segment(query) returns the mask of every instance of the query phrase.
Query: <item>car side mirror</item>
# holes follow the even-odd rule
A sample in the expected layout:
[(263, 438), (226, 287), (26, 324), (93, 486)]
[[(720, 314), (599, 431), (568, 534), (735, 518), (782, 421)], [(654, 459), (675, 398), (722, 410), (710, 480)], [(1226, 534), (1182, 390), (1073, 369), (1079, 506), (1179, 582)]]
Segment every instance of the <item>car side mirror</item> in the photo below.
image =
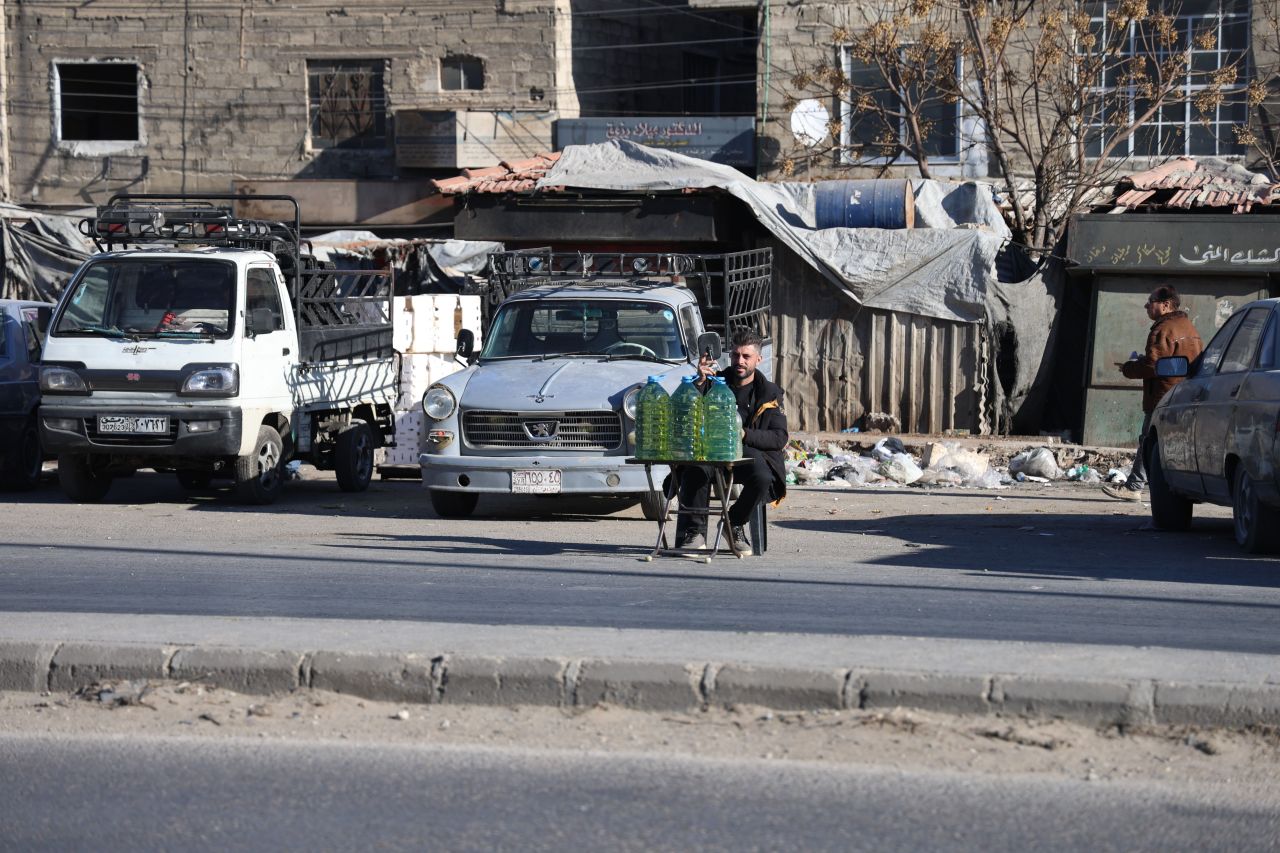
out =
[(267, 308), (253, 308), (246, 314), (246, 335), (251, 337), (274, 330), (274, 323), (271, 310)]
[(456, 344), (456, 353), (469, 364), (474, 361), (475, 351), (475, 337), (473, 332), (468, 329), (460, 329), (457, 335)]
[(699, 356), (704, 355), (708, 355), (714, 361), (718, 361), (723, 353), (723, 347), (721, 338), (719, 334), (715, 332), (705, 332), (698, 336), (697, 345)]
[(1189, 371), (1189, 363), (1186, 356), (1170, 356), (1157, 359), (1156, 372), (1157, 377), (1165, 378), (1186, 377)]

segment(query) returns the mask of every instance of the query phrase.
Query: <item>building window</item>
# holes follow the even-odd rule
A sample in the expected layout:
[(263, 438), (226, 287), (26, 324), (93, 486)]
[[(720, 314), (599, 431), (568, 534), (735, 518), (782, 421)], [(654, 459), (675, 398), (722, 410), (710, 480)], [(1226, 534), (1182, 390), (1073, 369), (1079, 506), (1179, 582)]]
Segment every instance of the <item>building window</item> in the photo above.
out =
[[(1232, 126), (1248, 123), (1246, 89), (1249, 78), (1247, 59), (1250, 46), (1251, 13), (1249, 0), (1167, 0), (1152, 5), (1171, 15), (1176, 39), (1172, 44), (1162, 43), (1147, 24), (1130, 23), (1127, 32), (1111, 32), (1112, 23), (1107, 16), (1121, 3), (1117, 0), (1089, 3), (1092, 22), (1100, 44), (1119, 43), (1119, 56), (1105, 67), (1103, 85), (1094, 89), (1095, 105), (1086, 118), (1088, 156), (1099, 157), (1111, 128), (1128, 125), (1151, 108), (1151, 100), (1143, 98), (1139, 89), (1125, 82), (1133, 67), (1135, 57), (1165, 61), (1191, 49), (1183, 66), (1181, 89), (1173, 98), (1178, 102), (1163, 105), (1127, 139), (1120, 142), (1110, 156), (1158, 157), (1177, 155), (1240, 155), (1245, 147), (1237, 141)], [(1206, 91), (1212, 73), (1234, 66), (1238, 69), (1235, 82), (1224, 89), (1222, 102), (1202, 112), (1196, 103), (1197, 93)]]
[[(957, 161), (960, 155), (961, 104), (918, 84), (900, 88), (890, 84), (879, 67), (856, 59), (846, 46), (842, 51), (842, 69), (851, 91), (849, 97), (841, 102), (841, 137), (842, 161), (849, 164), (890, 161), (900, 158), (910, 159), (910, 152), (916, 148), (908, 128), (912, 115), (919, 119), (923, 132), (920, 148), (930, 160)], [(960, 60), (956, 57), (953, 83), (960, 78)], [(949, 55), (945, 60), (949, 64), (953, 61)]]
[(482, 90), (484, 86), (484, 69), (482, 59), (470, 56), (454, 55), (443, 58), (440, 62), (441, 85), (444, 90)]
[(387, 105), (384, 84), (386, 61), (351, 61), (307, 60), (310, 133), (310, 144), (313, 149), (341, 148), (378, 149), (387, 147)]
[(55, 63), (55, 71), (58, 113), (58, 136), (61, 141), (139, 141), (139, 89), (138, 67), (135, 63), (111, 62), (89, 63)]

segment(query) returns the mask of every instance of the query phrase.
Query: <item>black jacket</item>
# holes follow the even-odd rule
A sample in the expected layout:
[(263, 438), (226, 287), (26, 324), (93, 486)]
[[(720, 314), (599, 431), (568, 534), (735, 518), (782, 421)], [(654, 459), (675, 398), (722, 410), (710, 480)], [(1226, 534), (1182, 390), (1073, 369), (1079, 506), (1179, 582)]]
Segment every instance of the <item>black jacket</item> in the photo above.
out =
[[(775, 505), (786, 496), (786, 476), (784, 450), (789, 440), (787, 421), (783, 406), (783, 390), (757, 371), (753, 382), (750, 408), (752, 413), (744, 425), (743, 445), (762, 451), (765, 460), (773, 476), (773, 501)], [(733, 389), (734, 378), (732, 369), (728, 368), (719, 373)]]

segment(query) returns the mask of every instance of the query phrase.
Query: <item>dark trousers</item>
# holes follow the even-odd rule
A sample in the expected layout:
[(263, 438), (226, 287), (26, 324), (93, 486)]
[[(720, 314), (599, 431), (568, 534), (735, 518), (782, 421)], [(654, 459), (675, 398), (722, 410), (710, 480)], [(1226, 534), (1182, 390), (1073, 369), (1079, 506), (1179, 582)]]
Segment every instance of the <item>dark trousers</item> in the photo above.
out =
[[(770, 498), (772, 489), (773, 475), (765, 460), (763, 451), (749, 447), (743, 447), (743, 455), (752, 460), (750, 465), (742, 464), (734, 468), (734, 481), (742, 485), (741, 496), (730, 506), (729, 515), (731, 523), (736, 526), (746, 526), (756, 505)], [(687, 529), (694, 529), (706, 536), (707, 510), (712, 478), (711, 469), (695, 466), (680, 466), (675, 475), (679, 484), (679, 501), (681, 510), (689, 509), (702, 511), (693, 515), (680, 514), (677, 525), (677, 538), (682, 538)]]

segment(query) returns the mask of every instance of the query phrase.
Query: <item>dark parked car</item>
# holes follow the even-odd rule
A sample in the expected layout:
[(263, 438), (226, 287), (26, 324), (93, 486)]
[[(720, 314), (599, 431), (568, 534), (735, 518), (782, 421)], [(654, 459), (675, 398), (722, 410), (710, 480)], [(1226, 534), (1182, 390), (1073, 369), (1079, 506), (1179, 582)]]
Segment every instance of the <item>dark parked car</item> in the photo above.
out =
[(1280, 442), (1276, 442), (1280, 421), (1280, 298), (1251, 302), (1228, 319), (1194, 363), (1182, 357), (1161, 358), (1156, 367), (1159, 375), (1187, 377), (1167, 393), (1152, 415), (1152, 439), (1147, 443), (1152, 517), (1156, 528), (1178, 530), (1189, 527), (1194, 503), (1205, 502), (1232, 507), (1236, 540), (1251, 554), (1280, 548)]
[(0, 482), (9, 487), (32, 489), (39, 481), (43, 460), (36, 412), (40, 397), (38, 378), (42, 341), (50, 320), (54, 306), (50, 303), (0, 299)]

